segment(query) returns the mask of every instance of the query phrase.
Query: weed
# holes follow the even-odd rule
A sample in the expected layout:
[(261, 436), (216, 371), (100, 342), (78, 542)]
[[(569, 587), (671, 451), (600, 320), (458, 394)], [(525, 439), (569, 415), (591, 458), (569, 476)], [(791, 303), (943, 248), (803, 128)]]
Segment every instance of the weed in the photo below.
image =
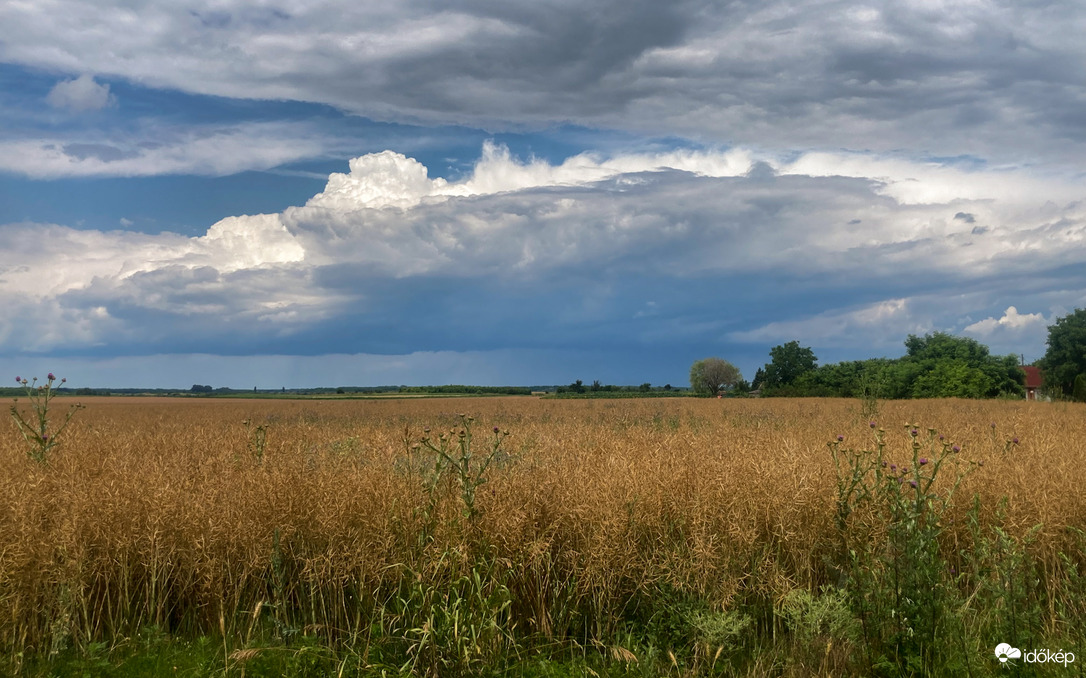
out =
[(250, 453), (259, 465), (263, 463), (267, 440), (267, 435), (268, 425), (253, 425), (252, 418), (247, 418), (243, 422), (246, 428), (247, 434), (247, 444)]
[[(918, 425), (905, 425), (910, 456), (897, 462), (889, 458), (883, 428), (876, 431), (874, 449), (844, 449), (842, 436), (829, 444), (837, 479), (837, 524), (846, 560), (846, 587), (860, 622), (871, 671), (931, 675), (944, 668), (941, 660), (944, 632), (956, 622), (947, 615), (954, 607), (958, 595), (947, 576), (947, 568), (939, 543), (951, 505), (952, 496), (970, 469), (959, 466), (960, 447), (937, 435), (936, 429), (928, 429), (925, 442)], [(943, 468), (953, 469), (951, 482), (936, 485)]]
[(71, 406), (62, 423), (53, 430), (49, 418), (50, 403), (56, 395), (54, 384), (58, 387), (67, 381), (64, 377), (58, 383), (54, 373), (49, 373), (44, 385), (37, 385), (37, 376), (30, 380), (18, 376), (15, 381), (23, 386), (31, 407), (32, 416), (26, 417), (19, 411), (17, 398), (10, 408), (10, 413), (28, 447), (28, 456), (40, 463), (45, 463), (49, 452), (59, 445), (59, 439), (77, 411), (84, 406), (78, 403)]

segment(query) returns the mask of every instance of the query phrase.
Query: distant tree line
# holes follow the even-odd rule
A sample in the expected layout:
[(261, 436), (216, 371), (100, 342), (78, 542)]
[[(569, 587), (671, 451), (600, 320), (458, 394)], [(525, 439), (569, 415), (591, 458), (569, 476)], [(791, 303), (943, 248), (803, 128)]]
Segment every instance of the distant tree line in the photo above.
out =
[(441, 385), (443, 386), (400, 386), (397, 392), (408, 394), (474, 394), (513, 395), (531, 395), (531, 389), (527, 387), (503, 386)]
[(924, 336), (909, 335), (905, 342), (906, 355), (895, 359), (882, 358), (834, 363), (819, 366), (812, 350), (793, 341), (770, 350), (771, 361), (757, 372), (752, 387), (765, 396), (808, 396), (873, 397), (890, 399), (955, 397), (966, 398), (1024, 397), (1024, 374), (1016, 355), (998, 356), (990, 354), (988, 347), (973, 339), (938, 332)]
[(666, 394), (680, 391), (669, 384), (660, 387), (655, 387), (648, 381), (637, 386), (622, 386), (610, 384), (603, 384), (598, 380), (593, 381), (589, 386), (579, 379), (566, 386), (557, 386), (555, 390), (557, 395), (585, 395), (616, 394), (630, 394), (634, 393), (643, 394)]

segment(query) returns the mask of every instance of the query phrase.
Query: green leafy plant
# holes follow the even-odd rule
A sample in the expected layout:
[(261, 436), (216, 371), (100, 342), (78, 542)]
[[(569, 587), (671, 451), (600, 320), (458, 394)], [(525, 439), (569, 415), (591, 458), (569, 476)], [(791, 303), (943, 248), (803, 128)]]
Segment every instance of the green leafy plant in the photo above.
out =
[(45, 384), (39, 386), (37, 377), (29, 379), (16, 376), (16, 382), (24, 388), (32, 410), (28, 417), (21, 412), (16, 398), (10, 408), (10, 413), (28, 447), (28, 455), (39, 463), (45, 463), (49, 452), (58, 446), (60, 436), (67, 427), (77, 411), (83, 407), (79, 402), (71, 406), (61, 424), (55, 428), (50, 421), (49, 412), (51, 403), (56, 394), (55, 388), (66, 382), (66, 378), (58, 380), (53, 373), (48, 373)]
[[(971, 468), (961, 468), (960, 448), (928, 428), (925, 442), (918, 425), (910, 424), (905, 426), (911, 459), (896, 461), (889, 457), (883, 429), (876, 430), (874, 449), (846, 449), (843, 436), (828, 444), (836, 473), (837, 491), (836, 520), (842, 543), (842, 568), (847, 574), (844, 584), (861, 627), (872, 673), (935, 675), (944, 668), (946, 652), (939, 652), (950, 633), (943, 633), (958, 622), (952, 616), (958, 596), (939, 544), (954, 493)], [(943, 469), (954, 469), (950, 482), (936, 483)]]
[(250, 452), (256, 460), (257, 464), (262, 464), (266, 447), (268, 425), (258, 425), (254, 426), (252, 420), (248, 418), (243, 421), (248, 435), (248, 448)]
[[(406, 470), (420, 474), (427, 501), (420, 511), (420, 531), (415, 542), (417, 562), (403, 564), (400, 589), (384, 607), (378, 634), (395, 640), (405, 661), (397, 669), (402, 673), (442, 676), (478, 675), (484, 667), (493, 666), (516, 653), (517, 645), (512, 610), (513, 595), (507, 584), (509, 562), (497, 557), (481, 535), (478, 525), (480, 509), (476, 501), (478, 488), (488, 482), (491, 468), (511, 458), (502, 447), (508, 433), (495, 426), (483, 453), (474, 450), (473, 417), (460, 414), (458, 426), (437, 435), (425, 428), (424, 435), (412, 444), (407, 430), (404, 439), (409, 452)], [(442, 503), (448, 500), (454, 501), (459, 509), (448, 524), (439, 526)], [(447, 541), (434, 539), (439, 528), (451, 539)]]

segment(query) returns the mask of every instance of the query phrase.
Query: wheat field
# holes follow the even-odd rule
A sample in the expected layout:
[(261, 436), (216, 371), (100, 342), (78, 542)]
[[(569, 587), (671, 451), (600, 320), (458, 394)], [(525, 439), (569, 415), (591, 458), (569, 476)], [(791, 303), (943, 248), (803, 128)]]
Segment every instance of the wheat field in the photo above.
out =
[[(410, 578), (441, 580), (435, 554), (465, 554), (483, 545), (509, 592), (508, 623), (524, 635), (551, 640), (612, 635), (645, 591), (696, 595), (721, 609), (757, 603), (770, 612), (797, 588), (815, 592), (833, 580), (835, 481), (827, 443), (843, 435), (843, 447), (872, 447), (872, 421), (885, 430), (888, 455), (908, 459), (907, 423), (934, 429), (961, 447), (961, 459), (975, 462), (956, 495), (953, 520), (942, 537), (949, 545), (968, 541), (966, 510), (979, 498), (978, 520), (1022, 539), (1054, 593), (1044, 599), (1054, 621), (1059, 600), (1058, 585), (1083, 558), (1078, 531), (1086, 527), (1086, 404), (954, 400), (883, 402), (874, 416), (857, 401), (826, 399), (736, 399), (554, 400), (504, 396), (492, 398), (384, 400), (226, 400), (187, 398), (89, 398), (45, 466), (31, 459), (13, 427), (0, 440), (0, 637), (10, 653), (40, 653), (135, 632), (149, 624), (180, 633), (215, 633), (244, 641), (262, 607), (274, 608), (276, 619), (337, 643), (367, 636)], [(496, 429), (509, 432), (476, 497), (477, 514), (468, 526), (451, 484), (439, 485), (431, 512), (423, 479), (432, 462), (424, 448), (413, 449), (425, 432), (459, 434), (462, 413), (473, 417), (474, 450), (489, 450)], [(773, 626), (772, 614), (756, 623)]]

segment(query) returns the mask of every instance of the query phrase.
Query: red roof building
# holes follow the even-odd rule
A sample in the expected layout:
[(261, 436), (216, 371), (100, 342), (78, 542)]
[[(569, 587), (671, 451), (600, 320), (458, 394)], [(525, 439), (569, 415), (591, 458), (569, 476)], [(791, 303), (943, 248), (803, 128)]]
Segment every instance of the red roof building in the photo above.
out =
[(1026, 400), (1036, 400), (1038, 390), (1043, 384), (1043, 378), (1039, 367), (1031, 366), (1022, 366), (1021, 368), (1026, 374), (1025, 382), (1026, 396)]

